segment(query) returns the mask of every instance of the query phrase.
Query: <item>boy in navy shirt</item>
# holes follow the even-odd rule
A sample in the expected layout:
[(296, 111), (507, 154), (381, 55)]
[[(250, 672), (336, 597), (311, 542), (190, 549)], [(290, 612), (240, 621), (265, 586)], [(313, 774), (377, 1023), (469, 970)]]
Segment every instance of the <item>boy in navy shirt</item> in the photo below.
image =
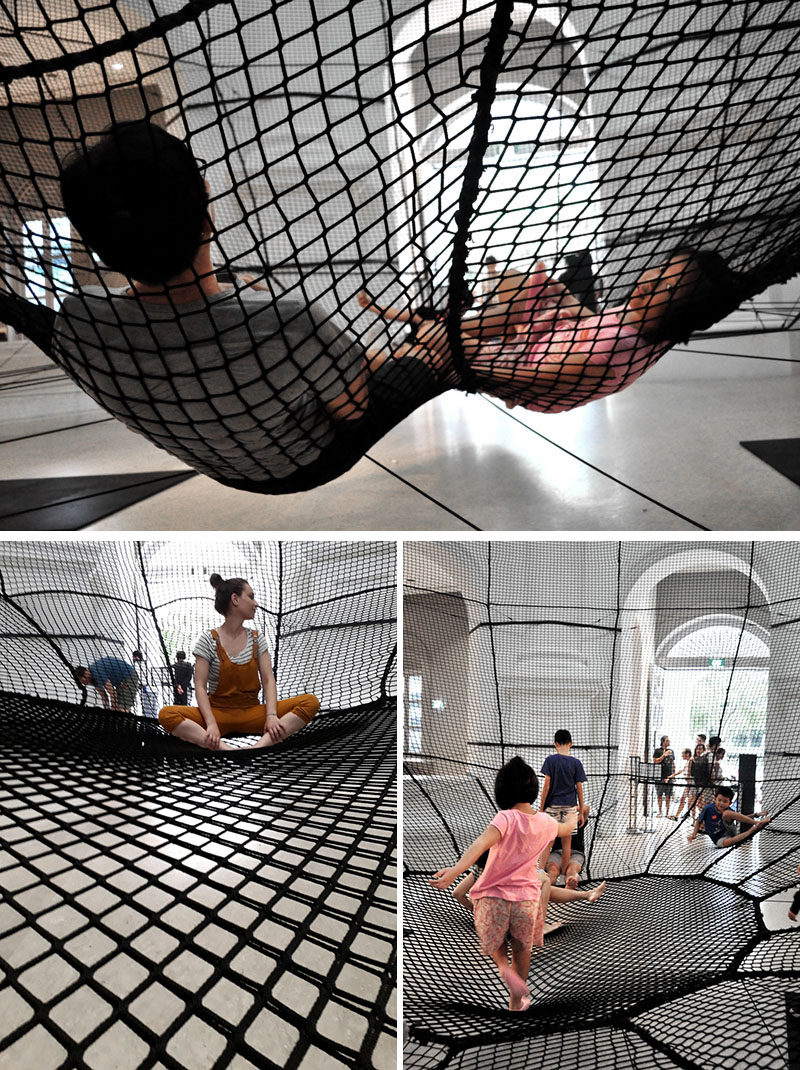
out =
[[(573, 744), (569, 730), (560, 730), (555, 733), (554, 740), (556, 753), (548, 756), (543, 763), (542, 770), (544, 777), (541, 799), (541, 808), (560, 822), (567, 822), (572, 814), (578, 813), (578, 828), (584, 824), (584, 809), (583, 786), (587, 778), (581, 762), (568, 754)], [(561, 872), (566, 875), (570, 860), (571, 846), (571, 836), (563, 836), (561, 840)], [(546, 868), (549, 852), (541, 865)]]
[[(768, 815), (758, 815), (748, 816), (740, 813), (731, 807), (734, 791), (729, 787), (720, 785), (715, 790), (714, 801), (703, 808), (696, 820), (693, 831), (688, 837), (689, 843), (694, 841), (702, 825), (716, 847), (721, 848), (733, 846), (751, 837), (770, 822)], [(735, 822), (749, 826), (744, 832), (736, 833)], [(755, 817), (764, 817), (760, 822)]]

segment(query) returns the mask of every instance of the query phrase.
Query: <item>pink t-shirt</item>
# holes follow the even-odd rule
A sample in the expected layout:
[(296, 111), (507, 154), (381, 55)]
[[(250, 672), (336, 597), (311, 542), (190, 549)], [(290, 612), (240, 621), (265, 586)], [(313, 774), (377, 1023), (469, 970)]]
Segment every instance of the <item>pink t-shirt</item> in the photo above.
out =
[[(599, 397), (618, 392), (631, 384), (661, 356), (668, 347), (665, 343), (646, 343), (635, 329), (622, 323), (620, 316), (622, 309), (615, 309), (588, 318), (562, 320), (556, 329), (540, 337), (525, 348), (525, 363), (545, 365), (552, 363), (558, 364), (571, 353), (582, 354), (586, 365), (603, 366), (606, 370), (602, 376), (594, 376), (572, 386), (569, 391), (543, 392), (525, 407), (538, 411), (557, 412), (575, 408)], [(579, 366), (573, 364), (569, 370), (575, 372)]]
[(500, 840), (489, 851), (487, 863), (482, 874), (476, 881), (469, 893), (471, 899), (490, 897), (516, 901), (537, 900), (540, 894), (537, 862), (542, 850), (556, 837), (557, 821), (549, 815), (539, 812), (531, 814), (515, 809), (498, 811), (491, 823), (500, 831)]

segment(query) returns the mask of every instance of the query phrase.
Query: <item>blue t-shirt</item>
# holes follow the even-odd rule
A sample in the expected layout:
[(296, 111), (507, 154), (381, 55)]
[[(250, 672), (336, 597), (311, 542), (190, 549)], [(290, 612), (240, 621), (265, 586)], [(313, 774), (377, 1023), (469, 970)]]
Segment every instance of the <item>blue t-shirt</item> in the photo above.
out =
[(585, 782), (587, 778), (581, 762), (570, 755), (564, 755), (557, 753), (550, 755), (546, 758), (542, 767), (542, 773), (550, 778), (549, 790), (545, 803), (547, 807), (554, 806), (572, 806), (577, 805), (577, 794), (576, 785), (580, 782)]
[(133, 676), (135, 671), (132, 665), (121, 659), (109, 656), (98, 659), (88, 666), (94, 685), (102, 689), (108, 680), (116, 688), (125, 680)]
[[(715, 844), (722, 837), (730, 834), (729, 826), (727, 826), (723, 820), (722, 816), (718, 811), (714, 803), (709, 803), (702, 809), (699, 820), (701, 825)], [(731, 805), (728, 809), (734, 809)]]

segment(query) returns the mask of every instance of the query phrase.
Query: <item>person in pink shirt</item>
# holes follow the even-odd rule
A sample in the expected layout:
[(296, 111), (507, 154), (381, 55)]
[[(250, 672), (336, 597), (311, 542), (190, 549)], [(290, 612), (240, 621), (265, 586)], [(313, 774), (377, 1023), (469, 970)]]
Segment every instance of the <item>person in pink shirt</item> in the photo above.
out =
[(428, 883), (444, 891), (488, 849), (488, 857), (483, 872), (470, 890), (476, 929), (482, 953), (492, 958), (510, 995), (510, 1011), (524, 1011), (531, 1003), (527, 982), (532, 946), (542, 946), (544, 919), (537, 862), (542, 851), (556, 836), (571, 835), (577, 823), (577, 815), (563, 824), (531, 807), (538, 795), (538, 781), (534, 770), (519, 757), (515, 757), (500, 769), (495, 780), (495, 797), (499, 810), (486, 829), (450, 868), (439, 870)]
[[(741, 281), (717, 252), (683, 247), (675, 250), (664, 262), (641, 273), (625, 305), (596, 314), (584, 308), (563, 284), (550, 277), (542, 261), (505, 305), (462, 318), (462, 336), (466, 360), (477, 379), (478, 389), (504, 400), (509, 408), (519, 405), (538, 412), (563, 412), (626, 388), (674, 345), (687, 340), (694, 331), (705, 329), (731, 313), (746, 295)], [(456, 386), (445, 328), (437, 325), (425, 328), (418, 336), (420, 342), (438, 356), (439, 374)]]

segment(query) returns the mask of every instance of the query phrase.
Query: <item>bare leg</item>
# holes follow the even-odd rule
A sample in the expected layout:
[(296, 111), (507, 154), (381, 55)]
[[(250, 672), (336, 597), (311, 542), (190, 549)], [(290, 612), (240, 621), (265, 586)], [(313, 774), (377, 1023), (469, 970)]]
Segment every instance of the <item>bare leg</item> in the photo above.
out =
[(565, 875), (568, 871), (570, 862), (571, 848), (571, 838), (570, 834), (562, 837), (561, 836), (562, 856), (561, 870)]
[[(176, 726), (171, 734), (185, 741), (192, 743), (205, 749), (211, 749), (206, 742), (206, 736), (205, 729), (200, 726), (193, 721), (186, 719)], [(219, 746), (219, 750), (224, 750), (228, 751), (236, 749), (222, 739)]]
[(520, 977), (516, 967), (512, 968), (508, 962), (508, 949), (505, 941), (491, 956), (497, 967), (501, 979), (508, 989), (510, 994), (509, 1010), (523, 1010), (530, 1002), (530, 994), (524, 980)]
[(518, 977), (525, 988), (525, 993), (517, 1003), (513, 997), (508, 1008), (513, 1011), (523, 1011), (530, 1005), (530, 998), (527, 986), (527, 979), (530, 968), (531, 949), (512, 937), (510, 941), (511, 948), (512, 970)]
[(752, 837), (765, 826), (770, 823), (768, 819), (756, 823), (746, 830), (732, 837), (726, 837), (722, 842), (724, 847), (732, 846), (742, 842)]
[(283, 735), (278, 741), (274, 741), (267, 733), (263, 734), (258, 742), (253, 745), (253, 749), (259, 749), (272, 746), (276, 742), (281, 742), (307, 725), (305, 719), (291, 712), (285, 714), (280, 719), (280, 725), (283, 730)]
[(555, 903), (565, 903), (579, 901), (595, 902), (606, 890), (606, 882), (604, 881), (592, 890), (580, 890), (573, 888), (561, 888), (553, 887), (551, 891), (551, 901)]

